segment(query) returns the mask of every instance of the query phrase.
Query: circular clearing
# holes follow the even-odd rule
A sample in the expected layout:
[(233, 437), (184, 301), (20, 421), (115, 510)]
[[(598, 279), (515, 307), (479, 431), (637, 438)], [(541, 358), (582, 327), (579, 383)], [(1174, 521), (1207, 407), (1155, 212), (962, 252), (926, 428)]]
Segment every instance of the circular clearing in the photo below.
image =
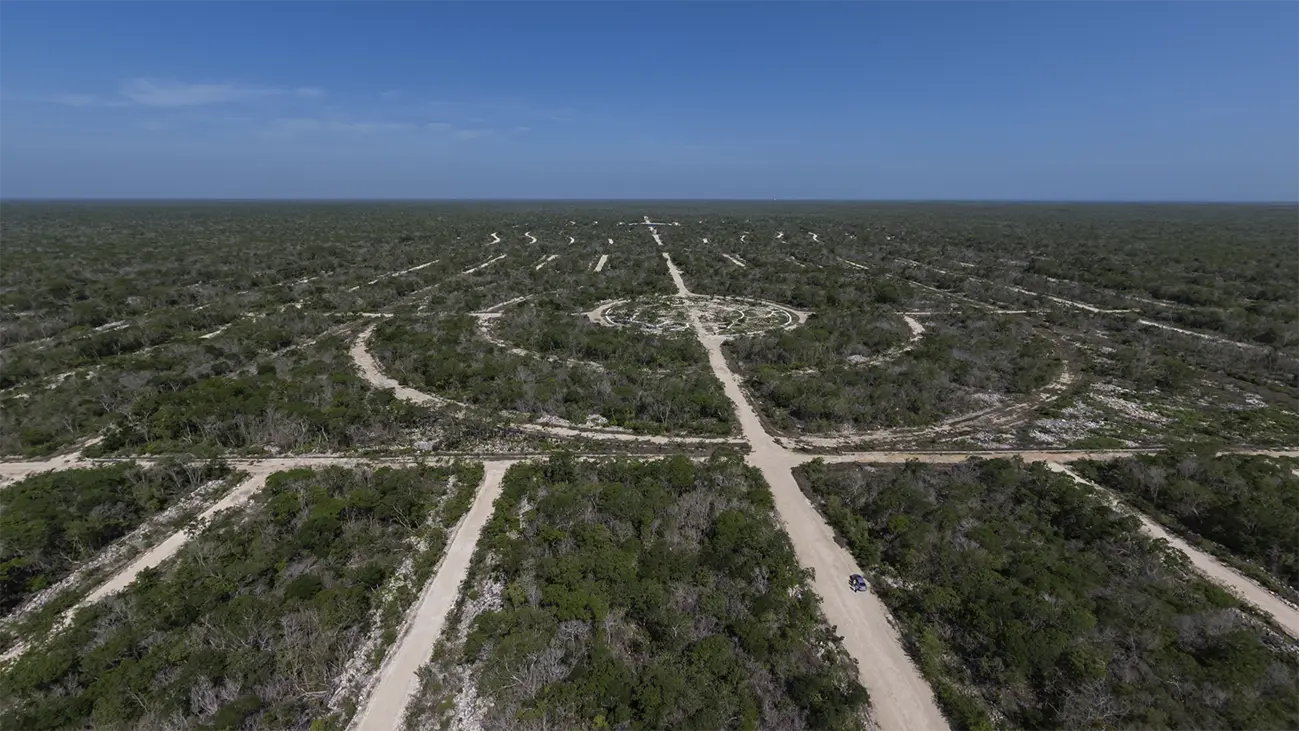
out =
[(591, 321), (610, 327), (634, 328), (655, 334), (661, 334), (691, 330), (693, 318), (707, 335), (727, 337), (751, 335), (778, 329), (791, 329), (805, 322), (810, 314), (768, 301), (747, 298), (692, 295), (688, 296), (660, 296), (608, 302), (587, 313)]

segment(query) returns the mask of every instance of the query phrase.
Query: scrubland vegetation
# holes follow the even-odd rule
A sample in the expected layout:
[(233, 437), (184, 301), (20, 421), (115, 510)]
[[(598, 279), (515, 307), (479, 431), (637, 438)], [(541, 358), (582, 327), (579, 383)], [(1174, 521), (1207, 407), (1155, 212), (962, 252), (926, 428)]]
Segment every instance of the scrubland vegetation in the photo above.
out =
[(193, 538), (173, 561), (143, 574), (120, 595), (82, 609), (68, 628), (0, 670), (0, 727), (29, 729), (80, 727), (342, 728), (355, 708), (358, 678), (372, 671), (395, 636), (403, 615), (441, 556), (451, 527), (468, 508), (483, 474), (479, 464), (447, 468), (295, 470), (273, 474), (249, 507), (224, 514)]
[[(731, 341), (727, 351), (771, 425), (791, 433), (923, 426), (993, 405), (1025, 402), (1067, 366), (1090, 380), (1141, 394), (1138, 404), (1168, 421), (1143, 425), (1081, 393), (1077, 401), (1041, 405), (1037, 418), (1072, 422), (1049, 445), (1117, 446), (1214, 439), (1253, 444), (1287, 444), (1297, 428), (1295, 223), (1289, 209), (1263, 206), (795, 205), (720, 204), (656, 206), (665, 247), (658, 247), (641, 224), (642, 205), (203, 204), (58, 205), (5, 203), (0, 223), (8, 261), (0, 275), (0, 453), (45, 456), (108, 429), (113, 453), (212, 452), (270, 447), (282, 451), (371, 449), (398, 438), (454, 449), (478, 449), (509, 433), (498, 410), (584, 424), (591, 416), (642, 434), (730, 434), (730, 413), (691, 338), (614, 330), (590, 323), (579, 314), (611, 299), (635, 299), (674, 292), (660, 254), (672, 252), (693, 292), (756, 297), (815, 313), (805, 326)], [(401, 316), (381, 326), (374, 340), (391, 375), (481, 408), (466, 431), (424, 408), (392, 403), (355, 378), (346, 348), (367, 319), (384, 313)], [(1013, 425), (980, 437), (979, 444), (1038, 446), (1050, 430)], [(464, 316), (521, 297), (488, 326), (502, 344), (489, 343)], [(1244, 343), (1229, 345), (1142, 324), (1141, 319)], [(926, 332), (914, 344), (900, 312), (915, 312)], [(1052, 300), (1049, 296), (1132, 313), (1097, 314)], [(989, 307), (1032, 310), (1023, 316), (987, 312)]]
[(971, 461), (960, 465), (827, 466), (814, 461), (800, 471), (804, 489), (847, 544), (902, 627), (909, 646), (952, 722), (959, 728), (1293, 728), (1297, 722), (1295, 643), (1245, 612), (1235, 598), (1191, 572), (1185, 558), (1140, 533), (1137, 519), (1113, 511), (1091, 489), (1046, 469), (1012, 460)]
[(425, 676), (407, 721), (414, 726), (437, 726), (466, 696), (488, 702), (481, 728), (862, 728), (868, 701), (853, 666), (819, 612), (817, 600), (773, 516), (770, 491), (757, 472), (734, 457), (717, 456), (701, 465), (680, 457), (656, 461), (584, 462), (559, 454), (546, 462), (517, 465), (506, 475), (502, 495), (479, 543), (465, 594)]
[(198, 464), (164, 464), (146, 469), (129, 462), (96, 468), (72, 469), (36, 475), (0, 490), (0, 613), (8, 614), (36, 592), (58, 583), (83, 561), (173, 505), (204, 483), (227, 476), (229, 469), (220, 463)]
[(1297, 588), (1297, 536), (1300, 532), (1300, 486), (1294, 473), (1295, 461), (1243, 455), (1216, 456), (1185, 449), (1106, 462), (1078, 462), (1077, 469), (1103, 486), (1116, 491), (1144, 513), (1157, 518), (1178, 533), (1208, 545), (1247, 568), (1250, 574), (1265, 573), (1274, 583), (1283, 585), (1294, 602)]

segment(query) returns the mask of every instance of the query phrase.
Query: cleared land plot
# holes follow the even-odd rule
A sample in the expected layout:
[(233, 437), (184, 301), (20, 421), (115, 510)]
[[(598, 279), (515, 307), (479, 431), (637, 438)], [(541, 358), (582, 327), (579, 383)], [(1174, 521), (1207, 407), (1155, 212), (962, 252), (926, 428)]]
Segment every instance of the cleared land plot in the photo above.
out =
[(993, 459), (943, 467), (917, 465), (805, 467), (800, 478), (810, 496), (846, 540), (897, 619), (954, 725), (967, 727), (1076, 728), (1095, 726), (1289, 728), (1297, 722), (1295, 644), (1246, 612), (1237, 600), (1192, 572), (1184, 557), (1142, 535), (1136, 519), (1114, 512), (1090, 489), (1040, 466)]
[(698, 465), (680, 457), (653, 462), (621, 461), (594, 463), (558, 456), (545, 463), (517, 465), (506, 475), (502, 494), (476, 554), (464, 593), (424, 675), (425, 682), (408, 717), (408, 728), (493, 728), (511, 726), (576, 728), (602, 724), (648, 728), (861, 728), (867, 717), (866, 693), (857, 682), (857, 671), (822, 618), (817, 600), (774, 518), (770, 491), (757, 472), (736, 458), (716, 458)]

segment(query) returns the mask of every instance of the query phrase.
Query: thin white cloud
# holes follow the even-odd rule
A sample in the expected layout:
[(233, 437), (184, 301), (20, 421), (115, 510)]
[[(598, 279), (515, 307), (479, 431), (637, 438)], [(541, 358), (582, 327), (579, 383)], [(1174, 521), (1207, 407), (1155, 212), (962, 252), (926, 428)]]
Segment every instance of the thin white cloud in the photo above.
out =
[(492, 130), (484, 129), (462, 129), (457, 131), (453, 134), (457, 139), (466, 140), (477, 139), (489, 136), (493, 133)]
[(388, 134), (413, 131), (419, 129), (419, 125), (408, 122), (376, 121), (348, 121), (308, 118), (280, 118), (272, 121), (271, 126), (276, 131), (290, 133), (330, 133), (353, 134)]
[(74, 107), (82, 107), (93, 106), (101, 102), (95, 95), (89, 94), (82, 94), (70, 93), (55, 96), (47, 100), (51, 103)]
[(266, 97), (298, 97), (307, 98), (320, 96), (323, 92), (313, 87), (283, 88), (250, 86), (232, 83), (191, 83), (143, 78), (136, 78), (123, 81), (120, 91), (121, 95), (135, 104), (156, 107), (182, 107), (243, 102)]

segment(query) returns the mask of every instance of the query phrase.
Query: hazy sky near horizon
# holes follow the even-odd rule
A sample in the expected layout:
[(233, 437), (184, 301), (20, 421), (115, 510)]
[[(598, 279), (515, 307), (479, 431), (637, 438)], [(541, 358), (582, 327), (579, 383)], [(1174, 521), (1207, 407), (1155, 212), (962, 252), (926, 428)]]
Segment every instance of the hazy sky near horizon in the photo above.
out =
[(1297, 196), (1297, 4), (1293, 2), (1028, 3), (672, 2), (630, 3), (304, 3), (0, 3), (0, 197), (424, 198), (743, 198), (1296, 201)]

